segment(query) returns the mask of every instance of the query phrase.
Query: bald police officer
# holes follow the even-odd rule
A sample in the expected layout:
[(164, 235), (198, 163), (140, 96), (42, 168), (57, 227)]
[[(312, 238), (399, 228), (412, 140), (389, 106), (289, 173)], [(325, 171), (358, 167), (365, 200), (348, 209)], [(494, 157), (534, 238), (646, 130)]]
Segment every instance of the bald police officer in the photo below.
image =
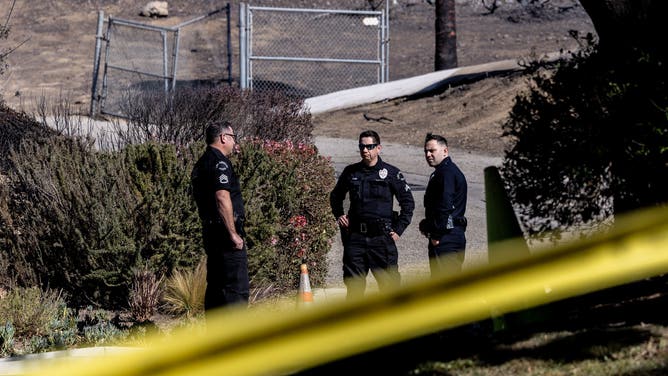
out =
[[(359, 135), (359, 150), (362, 161), (345, 167), (330, 195), (330, 203), (333, 214), (340, 228), (344, 248), (343, 261), (343, 273), (349, 299), (363, 295), (366, 287), (366, 277), (370, 269), (373, 274), (381, 291), (398, 286), (401, 280), (398, 268), (398, 252), (395, 244), (411, 221), (414, 208), (414, 200), (410, 189), (399, 169), (383, 161), (379, 155), (382, 149), (379, 134), (369, 129)], [(345, 214), (343, 202), (348, 193), (350, 204), (349, 211)], [(392, 211), (395, 196), (400, 206), (400, 213)]]
[(206, 150), (194, 166), (191, 177), (193, 191), (202, 225), (204, 245), (207, 256), (207, 286), (205, 294), (205, 310), (232, 304), (247, 304), (249, 296), (249, 285), (247, 251), (243, 236), (245, 236), (243, 225), (245, 217), (244, 206), (239, 181), (228, 158), (235, 150), (236, 136), (229, 122), (214, 122), (206, 128)]

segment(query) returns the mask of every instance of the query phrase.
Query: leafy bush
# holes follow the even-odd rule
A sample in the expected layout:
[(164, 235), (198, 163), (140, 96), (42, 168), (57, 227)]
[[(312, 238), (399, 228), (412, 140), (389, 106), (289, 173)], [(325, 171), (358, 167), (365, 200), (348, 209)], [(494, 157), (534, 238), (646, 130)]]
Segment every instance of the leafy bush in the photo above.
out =
[[(176, 112), (154, 138), (171, 138), (172, 144), (153, 142), (124, 145), (122, 149), (103, 151), (95, 149), (91, 138), (34, 132), (35, 137), (14, 137), (7, 144), (8, 158), (0, 176), (0, 257), (0, 283), (5, 286), (15, 283), (21, 286), (47, 285), (67, 291), (73, 305), (78, 307), (92, 303), (105, 307), (122, 307), (128, 304), (134, 269), (146, 266), (159, 275), (169, 276), (176, 269), (193, 267), (203, 255), (201, 228), (190, 190), (190, 174), (194, 162), (203, 149), (202, 143), (187, 139), (202, 134), (203, 127), (185, 137), (185, 130), (168, 130), (177, 117)], [(310, 140), (310, 116), (301, 110), (301, 105), (277, 94), (266, 93), (258, 97), (232, 90), (211, 90), (188, 97), (194, 109), (206, 102), (217, 110), (216, 102), (245, 122), (242, 126), (247, 135), (266, 133), (282, 141), (262, 141), (256, 138), (244, 145), (241, 157), (235, 158), (249, 212), (248, 225), (249, 245), (257, 248), (250, 251), (250, 270), (253, 287), (275, 286), (279, 289), (295, 287), (298, 281), (300, 262), (309, 262), (315, 284), (323, 282), (326, 274), (326, 254), (335, 228), (329, 214), (327, 196), (334, 182), (334, 172), (328, 161), (318, 156), (314, 146), (291, 140)], [(35, 121), (23, 115), (13, 117), (20, 124), (25, 120), (31, 127)], [(152, 122), (160, 111), (145, 115), (147, 124), (159, 124)], [(191, 108), (182, 103), (180, 112)], [(132, 133), (125, 133), (124, 138), (132, 140)], [(152, 134), (147, 127), (145, 138)]]
[(182, 148), (169, 144), (146, 143), (139, 145), (131, 145), (122, 150), (121, 157), (124, 162), (124, 171), (128, 176), (133, 203), (133, 207), (129, 223), (132, 223), (132, 234), (138, 254), (137, 260), (145, 260), (156, 273), (163, 275), (169, 274), (175, 267), (195, 266), (203, 254), (199, 243), (200, 233), (200, 224), (195, 205), (190, 192), (190, 174), (196, 155), (194, 149)]
[(198, 234), (194, 204), (188, 195), (189, 182), (186, 163), (191, 160), (177, 157), (175, 146), (150, 144), (131, 146), (118, 153), (97, 152), (78, 140), (58, 136), (43, 141), (25, 140), (11, 156), (12, 168), (9, 173), (10, 199), (8, 205), (5, 231), (8, 256), (19, 283), (28, 284), (48, 280), (51, 286), (65, 289), (70, 292), (75, 304), (91, 301), (117, 305), (126, 303), (133, 269), (147, 261), (155, 271), (165, 274), (180, 265), (188, 265), (199, 259), (200, 249), (192, 237)]
[(236, 171), (241, 177), (242, 194), (246, 202), (248, 243), (252, 250), (249, 257), (249, 266), (254, 284), (259, 286), (273, 284), (280, 290), (299, 287), (299, 264), (307, 263), (311, 272), (311, 282), (315, 285), (323, 285), (327, 272), (326, 255), (330, 248), (336, 226), (330, 212), (328, 196), (335, 182), (334, 171), (330, 161), (318, 155), (315, 147), (311, 145), (255, 140), (243, 144), (241, 155), (234, 160)]
[(592, 47), (565, 63), (553, 75), (539, 72), (533, 76), (534, 84), (529, 92), (517, 98), (509, 120), (504, 126), (506, 135), (512, 136), (516, 142), (506, 154), (502, 172), (512, 197), (518, 207), (526, 227), (532, 234), (600, 221), (614, 213), (621, 213), (641, 207), (668, 202), (668, 183), (664, 177), (668, 171), (668, 96), (666, 63), (652, 56), (636, 50), (636, 54), (608, 59)]

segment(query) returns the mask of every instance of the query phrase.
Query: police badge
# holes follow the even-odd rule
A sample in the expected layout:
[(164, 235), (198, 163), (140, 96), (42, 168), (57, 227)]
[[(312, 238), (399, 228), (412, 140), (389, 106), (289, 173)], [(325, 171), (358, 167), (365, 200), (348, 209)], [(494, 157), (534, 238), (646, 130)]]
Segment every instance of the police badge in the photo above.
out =
[(388, 173), (387, 169), (384, 168), (379, 171), (379, 176), (381, 179), (385, 179), (386, 178)]

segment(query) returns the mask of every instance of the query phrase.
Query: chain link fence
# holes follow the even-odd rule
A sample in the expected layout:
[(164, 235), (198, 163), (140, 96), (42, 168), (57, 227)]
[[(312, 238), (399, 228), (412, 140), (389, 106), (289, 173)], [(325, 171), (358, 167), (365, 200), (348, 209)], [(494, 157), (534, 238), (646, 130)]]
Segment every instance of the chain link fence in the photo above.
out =
[[(239, 13), (239, 68), (236, 72), (239, 86), (257, 91), (277, 90), (296, 97), (305, 98), (341, 90), (388, 81), (389, 25), (386, 9), (372, 11), (255, 7), (240, 2)], [(214, 86), (223, 83), (232, 84), (232, 53), (230, 3), (224, 7), (171, 27), (158, 26), (110, 17), (105, 21), (103, 12), (99, 13), (91, 94), (91, 117), (100, 113), (124, 117), (124, 106), (130, 98), (141, 92), (160, 90), (166, 93), (183, 87)]]
[(297, 97), (306, 98), (340, 90), (383, 82), (388, 80), (388, 51), (389, 29), (386, 11), (362, 11), (256, 7), (241, 3), (240, 8), (240, 87), (256, 90), (278, 90)]
[(106, 22), (107, 27), (104, 33), (104, 15), (100, 11), (95, 54), (91, 106), (91, 116), (101, 113), (124, 117), (123, 107), (127, 100), (138, 92), (160, 90), (168, 92), (187, 87), (214, 86), (225, 82), (231, 85), (230, 3), (226, 6), (172, 27), (163, 27), (110, 17)]

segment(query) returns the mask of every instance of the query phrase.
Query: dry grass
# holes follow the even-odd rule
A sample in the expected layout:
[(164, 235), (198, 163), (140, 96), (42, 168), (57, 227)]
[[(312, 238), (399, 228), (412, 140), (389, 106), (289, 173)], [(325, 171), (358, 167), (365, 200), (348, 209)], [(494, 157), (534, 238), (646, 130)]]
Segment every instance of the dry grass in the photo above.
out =
[(193, 319), (204, 314), (204, 300), (206, 288), (206, 259), (204, 256), (194, 270), (176, 270), (172, 276), (166, 282), (165, 291), (162, 298), (165, 304), (166, 311), (173, 314), (183, 315), (189, 319)]

